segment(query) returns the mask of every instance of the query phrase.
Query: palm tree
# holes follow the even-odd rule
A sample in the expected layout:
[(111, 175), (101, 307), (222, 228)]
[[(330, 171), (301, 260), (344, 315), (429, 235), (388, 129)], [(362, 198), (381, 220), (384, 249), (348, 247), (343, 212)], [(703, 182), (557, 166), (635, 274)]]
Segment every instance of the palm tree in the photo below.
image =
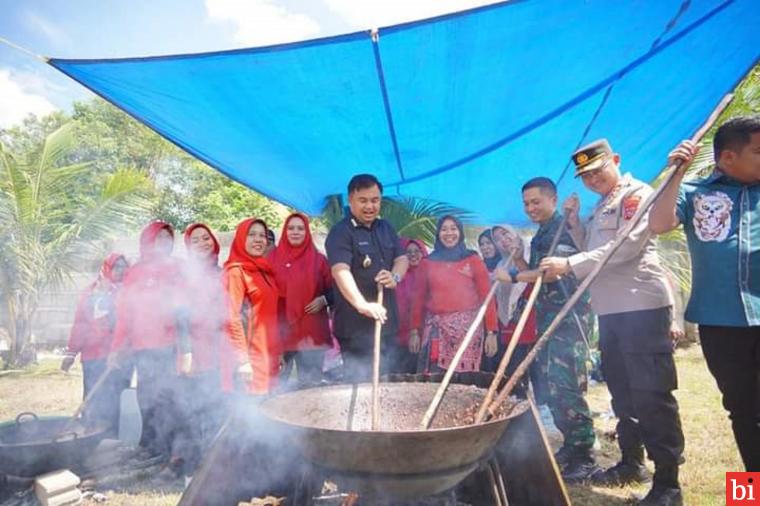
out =
[[(435, 240), (437, 220), (441, 217), (447, 215), (453, 215), (465, 222), (471, 221), (474, 215), (466, 210), (443, 203), (431, 200), (407, 197), (383, 197), (381, 216), (392, 224), (399, 236), (420, 240), (428, 244), (433, 244)], [(328, 229), (343, 218), (343, 203), (341, 195), (335, 195), (328, 198), (321, 217), (321, 221)]]
[(10, 342), (10, 357), (5, 366), (20, 365), (28, 347), (31, 335), (31, 323), (37, 309), (42, 290), (58, 287), (65, 283), (78, 268), (102, 253), (100, 241), (145, 216), (150, 207), (149, 193), (151, 185), (144, 172), (132, 169), (120, 169), (107, 176), (94, 195), (86, 195), (80, 188), (91, 167), (91, 162), (68, 164), (74, 146), (73, 123), (67, 123), (49, 135), (40, 146), (25, 153), (13, 154), (4, 143), (0, 143), (0, 284), (1, 312), (5, 312), (3, 326)]

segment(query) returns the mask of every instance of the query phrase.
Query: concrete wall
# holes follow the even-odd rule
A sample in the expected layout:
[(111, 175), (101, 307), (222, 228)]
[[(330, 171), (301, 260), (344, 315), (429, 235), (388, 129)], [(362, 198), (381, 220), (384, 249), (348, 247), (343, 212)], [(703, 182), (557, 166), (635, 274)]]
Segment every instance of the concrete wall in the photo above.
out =
[[(70, 284), (55, 290), (46, 290), (41, 296), (40, 305), (33, 322), (32, 329), (35, 342), (39, 345), (46, 348), (57, 347), (64, 347), (67, 342), (76, 307), (82, 291), (97, 278), (96, 261), (92, 270), (75, 274)], [(134, 236), (116, 240), (110, 250), (122, 253), (126, 255), (131, 264), (135, 262), (139, 256), (139, 236)], [(228, 255), (231, 242), (234, 236), (234, 232), (222, 232), (217, 235), (221, 245), (220, 263), (224, 262)], [(186, 253), (182, 237), (178, 234), (174, 255), (179, 258), (186, 258)], [(318, 249), (322, 250), (326, 234), (322, 233), (316, 233), (314, 239)], [(5, 315), (0, 312), (0, 319), (4, 319)], [(275, 230), (277, 236), (281, 231)]]

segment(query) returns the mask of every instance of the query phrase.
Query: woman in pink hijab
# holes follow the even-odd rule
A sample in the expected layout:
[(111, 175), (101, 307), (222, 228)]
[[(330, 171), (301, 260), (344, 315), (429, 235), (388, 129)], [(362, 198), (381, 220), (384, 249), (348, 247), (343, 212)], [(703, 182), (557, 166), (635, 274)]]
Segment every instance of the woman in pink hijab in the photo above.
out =
[[(420, 240), (402, 237), (400, 240), (409, 260), (409, 267), (403, 279), (396, 288), (398, 311), (398, 340), (392, 348), (390, 360), (392, 372), (405, 373), (416, 373), (418, 353), (410, 351), (409, 344), (409, 338), (412, 325), (412, 303), (418, 278), (418, 268), (423, 258), (428, 257), (428, 250), (425, 244)], [(421, 335), (421, 329), (418, 330)]]

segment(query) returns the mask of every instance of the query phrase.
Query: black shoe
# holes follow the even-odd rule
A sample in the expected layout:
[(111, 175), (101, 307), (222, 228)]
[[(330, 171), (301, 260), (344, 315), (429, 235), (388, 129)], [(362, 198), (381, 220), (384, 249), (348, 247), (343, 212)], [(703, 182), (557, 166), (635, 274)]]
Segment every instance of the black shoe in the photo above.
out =
[(595, 475), (591, 480), (592, 484), (600, 486), (623, 486), (634, 483), (646, 483), (651, 481), (651, 475), (643, 463), (637, 463), (621, 461), (615, 465)]
[(591, 480), (596, 475), (603, 471), (596, 463), (593, 457), (587, 453), (585, 454), (575, 455), (566, 465), (561, 472), (563, 479), (568, 483), (578, 483)]
[(680, 488), (667, 488), (654, 486), (646, 496), (642, 500), (637, 503), (640, 506), (683, 506), (683, 500), (682, 493)]
[(572, 447), (563, 446), (554, 454), (554, 458), (560, 470), (564, 469), (567, 465), (572, 459), (574, 455), (575, 451)]

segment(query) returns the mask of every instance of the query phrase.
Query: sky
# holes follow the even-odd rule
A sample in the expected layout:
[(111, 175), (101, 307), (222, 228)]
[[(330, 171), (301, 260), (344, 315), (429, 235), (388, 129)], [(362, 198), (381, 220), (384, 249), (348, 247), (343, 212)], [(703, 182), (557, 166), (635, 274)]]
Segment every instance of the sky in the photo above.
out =
[[(261, 46), (329, 36), (395, 24), (494, 3), (494, 0), (122, 0), (0, 0), (0, 37), (40, 55), (61, 58), (107, 58), (192, 53)], [(29, 114), (43, 115), (59, 109), (69, 111), (73, 102), (94, 97), (92, 93), (34, 57), (0, 43), (0, 128), (7, 128), (18, 123)]]

